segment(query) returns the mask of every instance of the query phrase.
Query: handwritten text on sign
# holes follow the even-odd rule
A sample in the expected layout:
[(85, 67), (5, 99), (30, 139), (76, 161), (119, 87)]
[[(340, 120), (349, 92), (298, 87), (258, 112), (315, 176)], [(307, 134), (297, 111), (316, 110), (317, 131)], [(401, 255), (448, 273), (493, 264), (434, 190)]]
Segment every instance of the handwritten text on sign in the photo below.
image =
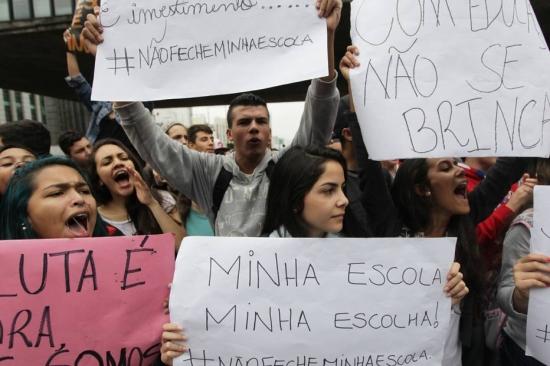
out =
[(185, 327), (189, 340), (190, 351), (178, 358), (175, 365), (234, 366), (298, 365), (323, 366), (386, 364), (414, 363), (418, 365), (439, 365), (450, 316), (450, 300), (444, 296), (443, 289), (454, 252), (454, 239), (279, 239), (257, 238), (196, 238), (185, 238), (179, 253), (170, 300), (171, 320)]
[(105, 29), (105, 41), (99, 48), (96, 60), (93, 96), (94, 100), (151, 100), (192, 97), (231, 93), (259, 89), (327, 75), (328, 71), (326, 44), (326, 21), (317, 17), (314, 0), (219, 0), (197, 1), (161, 0), (152, 2), (148, 0), (104, 0), (101, 4), (101, 21)]
[[(550, 317), (548, 311), (550, 307), (550, 289), (531, 289), (529, 296), (529, 302), (527, 324), (527, 339), (526, 354), (534, 357), (546, 364), (550, 364)], [(544, 254), (550, 256), (550, 212), (548, 208), (550, 207), (550, 186), (536, 186), (534, 193), (534, 220), (531, 238), (531, 252)]]
[(550, 152), (550, 54), (529, 1), (488, 0), (484, 1), (447, 1), (356, 0), (352, 2), (351, 30), (353, 43), (359, 47), (361, 67), (351, 75), (354, 100), (367, 148), (374, 159), (453, 156), (548, 156)]
[(7, 241), (0, 244), (0, 365), (25, 365), (49, 366), (58, 365), (127, 365), (131, 364), (150, 365), (158, 355), (162, 325), (167, 319), (163, 312), (162, 304), (167, 295), (168, 287), (173, 271), (173, 238), (170, 234), (144, 237), (124, 237), (68, 240), (64, 239), (19, 241)]

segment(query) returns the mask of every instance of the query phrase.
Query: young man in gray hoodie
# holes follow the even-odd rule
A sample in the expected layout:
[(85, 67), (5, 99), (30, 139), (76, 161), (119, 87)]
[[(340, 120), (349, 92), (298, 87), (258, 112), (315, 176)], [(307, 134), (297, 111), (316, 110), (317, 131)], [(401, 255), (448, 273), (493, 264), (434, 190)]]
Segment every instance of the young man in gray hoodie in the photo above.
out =
[[(238, 96), (231, 104), (228, 113), (228, 138), (233, 141), (235, 148), (234, 152), (225, 156), (199, 153), (190, 149), (171, 139), (157, 126), (153, 123), (151, 115), (140, 103), (115, 103), (115, 108), (121, 118), (122, 125), (128, 137), (143, 159), (164, 177), (172, 186), (199, 205), (211, 221), (217, 236), (259, 236), (265, 214), (265, 206), (269, 184), (268, 170), (270, 165), (277, 160), (280, 153), (273, 152), (268, 148), (271, 136), (267, 106), (262, 99), (249, 94)], [(339, 93), (336, 87), (337, 74), (334, 68), (334, 45), (335, 31), (340, 19), (342, 0), (317, 0), (318, 15), (327, 19), (327, 37), (329, 69), (327, 77), (313, 80), (308, 90), (299, 129), (291, 145), (325, 144), (329, 141), (338, 108)], [(214, 192), (217, 180), (223, 169), (232, 175), (227, 187), (223, 189), (221, 203), (214, 202)], [(97, 43), (101, 41), (96, 22), (89, 17), (84, 34), (89, 41)]]

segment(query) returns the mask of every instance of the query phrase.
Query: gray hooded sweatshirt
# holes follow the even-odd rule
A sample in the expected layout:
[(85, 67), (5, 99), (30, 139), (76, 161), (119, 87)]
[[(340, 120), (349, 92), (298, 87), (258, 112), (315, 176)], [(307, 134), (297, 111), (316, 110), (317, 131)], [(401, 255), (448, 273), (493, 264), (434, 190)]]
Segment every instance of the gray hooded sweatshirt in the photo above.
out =
[[(266, 169), (270, 160), (277, 161), (280, 153), (267, 151), (263, 159), (250, 176), (240, 171), (233, 154), (224, 156), (197, 152), (190, 149), (167, 136), (160, 127), (153, 123), (151, 115), (141, 103), (131, 103), (115, 109), (121, 117), (122, 125), (128, 137), (143, 159), (164, 177), (170, 185), (198, 204), (208, 217), (214, 228), (217, 236), (260, 236), (265, 215), (266, 203), (269, 184)], [(324, 145), (328, 143), (336, 117), (339, 99), (335, 78), (330, 83), (315, 78), (308, 89), (303, 113), (298, 131), (291, 145), (307, 145), (311, 144)], [(233, 177), (226, 191), (216, 217), (213, 211), (213, 188), (222, 167), (233, 173)]]

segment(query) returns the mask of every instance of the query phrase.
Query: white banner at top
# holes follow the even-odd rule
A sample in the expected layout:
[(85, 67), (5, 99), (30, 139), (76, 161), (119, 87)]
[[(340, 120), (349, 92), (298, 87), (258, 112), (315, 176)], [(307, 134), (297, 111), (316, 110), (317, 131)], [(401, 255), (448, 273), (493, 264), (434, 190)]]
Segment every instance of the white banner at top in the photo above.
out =
[(550, 53), (529, 1), (503, 0), (432, 0), (428, 1), (406, 0), (354, 0), (352, 4), (351, 31), (353, 42), (360, 50), (360, 68), (351, 73), (354, 100), (363, 135), (371, 157), (377, 160), (400, 158), (453, 156), (549, 156), (550, 149)]
[(97, 100), (153, 100), (194, 97), (233, 93), (270, 87), (328, 75), (326, 19), (318, 17), (314, 0), (210, 0), (206, 1), (158, 0), (103, 0), (101, 4), (100, 20), (104, 28), (104, 42), (99, 46), (95, 66), (95, 73), (92, 99)]

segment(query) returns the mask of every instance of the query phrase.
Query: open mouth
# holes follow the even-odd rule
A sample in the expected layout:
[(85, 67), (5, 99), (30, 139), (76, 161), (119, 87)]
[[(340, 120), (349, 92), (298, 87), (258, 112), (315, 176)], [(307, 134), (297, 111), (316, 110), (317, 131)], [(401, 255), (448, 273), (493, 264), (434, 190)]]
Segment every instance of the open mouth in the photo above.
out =
[(80, 237), (84, 237), (89, 236), (88, 230), (89, 216), (87, 213), (79, 213), (72, 216), (66, 221), (65, 225), (75, 236)]
[(455, 188), (454, 193), (456, 195), (463, 199), (467, 199), (467, 193), (468, 195), (467, 188), (467, 184), (468, 183), (465, 182), (461, 183)]
[(128, 171), (124, 169), (123, 170), (119, 170), (114, 173), (113, 178), (115, 182), (121, 185), (125, 185), (129, 184), (130, 180), (130, 176)]
[(248, 139), (248, 143), (256, 145), (261, 143), (261, 140), (257, 138), (251, 138), (249, 141)]

